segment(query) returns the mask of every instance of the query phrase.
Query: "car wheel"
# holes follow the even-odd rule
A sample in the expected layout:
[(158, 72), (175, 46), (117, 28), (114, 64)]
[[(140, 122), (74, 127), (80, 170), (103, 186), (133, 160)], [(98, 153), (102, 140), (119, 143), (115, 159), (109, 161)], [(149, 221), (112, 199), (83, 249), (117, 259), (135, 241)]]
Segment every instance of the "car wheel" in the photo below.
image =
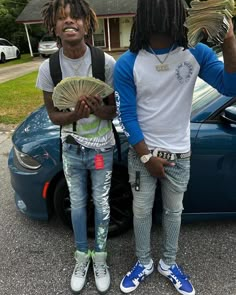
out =
[(4, 53), (2, 53), (1, 56), (1, 63), (5, 63), (6, 62), (6, 58)]
[[(109, 228), (109, 237), (116, 236), (131, 228), (133, 216), (132, 211), (132, 193), (130, 185), (128, 181), (128, 176), (127, 169), (123, 167), (115, 167), (113, 171), (112, 182), (110, 193), (110, 206), (111, 212)], [(66, 181), (63, 176), (58, 182), (54, 194), (54, 205), (55, 211), (57, 215), (65, 225), (72, 227), (71, 220), (71, 211), (69, 195), (68, 189)], [(94, 205), (92, 200), (91, 193), (90, 185), (88, 185), (89, 198), (87, 207), (88, 235), (92, 238), (94, 235)], [(88, 183), (90, 182), (88, 179)]]
[(20, 59), (21, 58), (21, 54), (18, 50), (16, 53), (17, 59)]

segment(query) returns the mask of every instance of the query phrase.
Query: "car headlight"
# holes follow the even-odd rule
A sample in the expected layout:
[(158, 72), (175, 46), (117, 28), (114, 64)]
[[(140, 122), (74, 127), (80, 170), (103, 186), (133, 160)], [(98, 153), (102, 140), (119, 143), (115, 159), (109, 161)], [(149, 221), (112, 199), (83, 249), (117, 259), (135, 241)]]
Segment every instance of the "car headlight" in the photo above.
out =
[(19, 151), (14, 147), (14, 151), (17, 159), (21, 165), (25, 168), (35, 170), (40, 168), (41, 166), (41, 164), (33, 158), (27, 154), (23, 153)]

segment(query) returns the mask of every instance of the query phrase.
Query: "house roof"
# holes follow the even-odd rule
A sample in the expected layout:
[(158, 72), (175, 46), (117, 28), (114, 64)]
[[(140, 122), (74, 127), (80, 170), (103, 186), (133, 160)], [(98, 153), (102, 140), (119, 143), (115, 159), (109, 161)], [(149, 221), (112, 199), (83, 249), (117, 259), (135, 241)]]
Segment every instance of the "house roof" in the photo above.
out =
[[(86, 0), (94, 10), (98, 17), (106, 17), (128, 15), (134, 15), (136, 11), (137, 0)], [(43, 6), (49, 0), (31, 0), (25, 7), (21, 13), (16, 20), (16, 22), (21, 23), (42, 23), (41, 10)]]

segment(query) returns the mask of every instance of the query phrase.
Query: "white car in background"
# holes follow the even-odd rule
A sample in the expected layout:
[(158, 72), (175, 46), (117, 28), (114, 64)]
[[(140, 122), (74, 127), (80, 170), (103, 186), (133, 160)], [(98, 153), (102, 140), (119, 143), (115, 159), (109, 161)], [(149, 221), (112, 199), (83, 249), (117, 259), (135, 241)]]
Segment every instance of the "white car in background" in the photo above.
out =
[(21, 56), (20, 51), (17, 47), (7, 40), (2, 38), (0, 38), (0, 61), (1, 63), (5, 63), (7, 60), (14, 59), (18, 58), (18, 60)]
[(54, 53), (58, 51), (58, 45), (54, 37), (50, 35), (44, 35), (40, 41), (38, 45), (38, 51), (42, 57), (47, 57)]

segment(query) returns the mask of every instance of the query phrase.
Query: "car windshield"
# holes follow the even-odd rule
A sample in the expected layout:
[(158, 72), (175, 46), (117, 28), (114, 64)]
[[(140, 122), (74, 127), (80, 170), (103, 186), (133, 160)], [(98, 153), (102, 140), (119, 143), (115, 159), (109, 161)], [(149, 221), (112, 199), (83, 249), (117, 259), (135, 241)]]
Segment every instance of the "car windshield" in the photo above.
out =
[(41, 42), (44, 41), (42, 42), (49, 41), (54, 41), (55, 43), (55, 39), (51, 36), (44, 36), (41, 41)]
[(201, 79), (199, 78), (198, 77), (194, 90), (192, 106), (192, 116), (194, 115), (203, 109), (208, 105), (210, 104), (220, 96), (219, 92)]
[[(198, 113), (208, 105), (212, 103), (212, 102), (220, 97), (220, 96), (219, 92), (200, 78), (198, 77), (195, 85), (193, 97), (192, 108), (192, 112), (191, 116), (193, 116)], [(216, 47), (214, 50), (218, 56), (219, 60), (223, 61), (223, 56), (221, 51)]]

